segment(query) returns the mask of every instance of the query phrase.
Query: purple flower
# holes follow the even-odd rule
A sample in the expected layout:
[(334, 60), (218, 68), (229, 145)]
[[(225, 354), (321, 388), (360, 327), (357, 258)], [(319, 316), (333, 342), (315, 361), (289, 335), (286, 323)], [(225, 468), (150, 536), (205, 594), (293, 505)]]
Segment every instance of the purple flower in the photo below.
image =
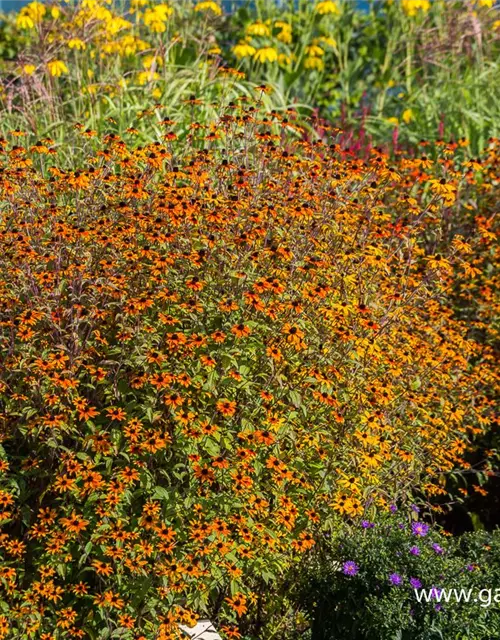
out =
[(431, 586), (431, 598), (435, 598), (437, 599), (440, 595), (442, 591), (442, 590), (433, 586), (432, 588)]
[(442, 554), (444, 553), (444, 549), (438, 544), (436, 543), (434, 543), (431, 545), (433, 550), (438, 554)]
[(420, 555), (420, 551), (419, 547), (415, 546), (412, 546), (410, 549), (410, 553), (413, 555), (417, 556)]
[(411, 587), (415, 589), (418, 589), (422, 587), (422, 584), (420, 580), (416, 578), (412, 577), (411, 577), (409, 581)]
[(421, 536), (421, 537), (426, 536), (429, 530), (429, 526), (427, 524), (420, 522), (415, 522), (413, 523), (412, 524), (412, 531), (414, 535)]
[(442, 609), (442, 605), (440, 604), (436, 604), (438, 605), (434, 605), (436, 606), (434, 607), (436, 611), (440, 611)]
[(390, 583), (395, 586), (401, 585), (403, 581), (402, 577), (397, 573), (394, 573), (390, 574), (389, 579)]
[(366, 520), (362, 520), (361, 524), (364, 529), (374, 528), (375, 526), (375, 524), (370, 522)]
[(420, 508), (416, 505), (412, 504), (414, 505), (411, 505), (412, 512), (413, 510), (415, 513), (419, 513), (420, 512)]
[(395, 504), (391, 504), (390, 507), (389, 506), (391, 512), (394, 513), (397, 511), (397, 506)]
[(351, 561), (346, 561), (343, 566), (343, 573), (348, 576), (353, 576), (357, 574), (359, 570), (358, 566), (355, 562)]
[(470, 564), (466, 566), (466, 569), (469, 571), (474, 571), (475, 567), (472, 565)]

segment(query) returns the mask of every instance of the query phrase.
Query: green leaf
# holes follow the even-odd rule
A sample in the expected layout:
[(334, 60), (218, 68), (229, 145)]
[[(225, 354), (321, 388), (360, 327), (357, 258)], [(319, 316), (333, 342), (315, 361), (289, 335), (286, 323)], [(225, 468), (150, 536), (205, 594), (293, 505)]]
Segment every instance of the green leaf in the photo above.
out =
[(160, 486), (156, 486), (154, 489), (152, 496), (152, 499), (166, 500), (170, 500), (171, 497), (169, 491), (165, 488)]

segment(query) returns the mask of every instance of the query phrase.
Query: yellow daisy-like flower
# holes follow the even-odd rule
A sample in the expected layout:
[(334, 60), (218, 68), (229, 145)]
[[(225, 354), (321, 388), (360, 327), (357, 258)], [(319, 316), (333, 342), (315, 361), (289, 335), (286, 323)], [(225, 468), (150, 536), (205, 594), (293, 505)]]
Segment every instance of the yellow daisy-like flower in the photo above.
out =
[(269, 36), (270, 32), (269, 27), (265, 24), (261, 22), (257, 22), (252, 24), (251, 24), (246, 27), (246, 32), (248, 35), (259, 36)]
[(83, 50), (86, 49), (86, 43), (82, 40), (78, 38), (73, 38), (68, 41), (68, 47), (71, 49)]
[(55, 6), (51, 8), (51, 17), (55, 20), (56, 20), (60, 17), (61, 13), (59, 8), (56, 6)]
[(321, 37), (317, 39), (319, 40), (318, 41), (327, 46), (334, 47), (338, 46), (336, 40), (332, 37)]
[(304, 64), (304, 68), (309, 69), (315, 69), (320, 71), (324, 69), (324, 62), (321, 57), (311, 56), (305, 59)]
[(407, 125), (413, 118), (413, 113), (411, 109), (406, 109), (402, 114), (402, 119)]
[(292, 56), (287, 55), (283, 53), (280, 53), (278, 57), (278, 63), (283, 66), (286, 66), (290, 64), (292, 60)]
[(163, 57), (159, 56), (150, 55), (143, 58), (142, 64), (143, 68), (147, 70), (151, 70), (154, 66), (158, 67), (162, 66), (163, 62)]
[(156, 72), (147, 71), (143, 71), (138, 73), (137, 78), (138, 84), (142, 86), (150, 82), (156, 81), (160, 79), (160, 75)]
[(290, 30), (286, 30), (284, 29), (279, 33), (276, 35), (277, 39), (282, 42), (286, 44), (291, 44), (292, 42), (292, 34)]
[(42, 19), (46, 13), (47, 9), (42, 3), (36, 1), (27, 5), (24, 10), (33, 20), (38, 21)]
[(401, 5), (404, 12), (410, 17), (415, 17), (419, 12), (426, 13), (430, 10), (431, 7), (430, 0), (401, 0)]
[(255, 47), (248, 43), (243, 41), (242, 40), (239, 44), (235, 45), (232, 49), (233, 54), (239, 59), (245, 58), (246, 57), (250, 57), (254, 55), (256, 51)]
[(282, 21), (278, 21), (273, 25), (281, 30), (276, 36), (278, 40), (286, 44), (290, 44), (292, 41), (292, 26), (288, 23)]
[(34, 21), (30, 16), (23, 13), (19, 13), (16, 18), (16, 24), (17, 28), (22, 29), (33, 29), (35, 25)]
[(306, 52), (308, 56), (313, 57), (320, 57), (324, 55), (324, 50), (316, 44), (314, 43), (306, 47)]
[(36, 66), (32, 64), (25, 64), (22, 69), (23, 73), (27, 75), (31, 75), (35, 72), (36, 68)]
[(64, 74), (68, 73), (68, 68), (64, 62), (60, 60), (49, 61), (47, 66), (50, 74), (55, 77), (59, 77)]
[(144, 12), (143, 19), (145, 25), (151, 29), (155, 33), (162, 33), (167, 30), (165, 23), (167, 22), (168, 18), (173, 13), (173, 9), (169, 6), (165, 4), (154, 5), (154, 8), (148, 9)]
[(477, 2), (478, 6), (483, 7), (492, 8), (494, 4), (494, 0), (477, 0)]
[(316, 12), (321, 15), (332, 14), (336, 15), (340, 14), (340, 10), (337, 4), (332, 0), (324, 0), (326, 1), (319, 2), (316, 6)]
[(273, 47), (264, 47), (257, 50), (253, 57), (257, 62), (264, 63), (269, 62), (273, 62), (277, 61), (278, 57), (278, 51)]
[(210, 0), (200, 2), (195, 6), (194, 10), (198, 12), (199, 11), (212, 11), (215, 15), (220, 16), (222, 13), (222, 9), (214, 0)]

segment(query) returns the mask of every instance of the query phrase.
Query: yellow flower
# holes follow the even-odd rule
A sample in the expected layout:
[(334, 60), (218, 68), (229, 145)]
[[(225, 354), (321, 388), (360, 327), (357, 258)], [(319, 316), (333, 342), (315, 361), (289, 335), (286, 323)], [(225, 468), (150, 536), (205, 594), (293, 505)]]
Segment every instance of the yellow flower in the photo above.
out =
[(332, 47), (336, 47), (337, 45), (336, 40), (332, 37), (321, 37), (317, 40), (320, 42), (328, 46)]
[(57, 20), (60, 16), (61, 13), (59, 8), (55, 6), (51, 8), (51, 17), (55, 20)]
[(212, 0), (209, 0), (200, 2), (195, 6), (194, 10), (198, 12), (199, 11), (211, 11), (218, 16), (222, 14), (222, 10), (220, 6), (216, 2)]
[(207, 53), (211, 55), (217, 55), (221, 54), (222, 51), (220, 47), (216, 46), (214, 46), (210, 48)]
[(49, 62), (47, 66), (51, 75), (55, 77), (59, 77), (64, 74), (68, 73), (68, 69), (66, 65), (63, 61), (59, 60), (55, 60)]
[(314, 43), (306, 47), (306, 52), (308, 56), (313, 57), (320, 57), (324, 55), (324, 50), (316, 44)]
[(168, 18), (173, 12), (172, 8), (165, 4), (158, 4), (153, 7), (148, 9), (144, 12), (143, 19), (145, 25), (151, 29), (155, 33), (162, 33), (166, 31), (166, 23)]
[(155, 88), (152, 92), (152, 97), (157, 100), (160, 98), (161, 98), (162, 94), (161, 90), (159, 88)]
[(150, 55), (145, 57), (144, 58), (142, 62), (143, 68), (147, 70), (152, 70), (153, 66), (160, 67), (163, 63), (163, 57), (159, 56)]
[(340, 10), (337, 4), (332, 0), (324, 0), (326, 1), (319, 2), (316, 6), (316, 12), (321, 15), (332, 14), (339, 14)]
[(123, 29), (127, 29), (132, 27), (132, 23), (124, 19), (119, 16), (117, 16), (106, 21), (106, 31), (108, 35), (114, 35)]
[(73, 49), (82, 50), (86, 49), (86, 43), (80, 39), (78, 38), (74, 38), (70, 40), (69, 40), (67, 44), (70, 49)]
[(283, 66), (289, 65), (292, 61), (292, 57), (283, 53), (280, 53), (278, 57), (278, 63)]
[(142, 71), (144, 72), (139, 72), (137, 77), (138, 79), (138, 84), (142, 86), (148, 83), (149, 82), (155, 81), (160, 79), (160, 75), (156, 72), (146, 71)]
[(35, 23), (33, 19), (29, 16), (23, 13), (19, 13), (16, 18), (16, 26), (20, 29), (33, 29), (35, 25)]
[(314, 56), (310, 56), (305, 59), (304, 64), (304, 68), (309, 69), (316, 69), (320, 71), (324, 69), (324, 61), (319, 57)]
[(391, 117), (386, 119), (387, 122), (394, 125), (395, 126), (397, 126), (399, 123), (398, 119), (395, 117)]
[(41, 20), (46, 13), (46, 7), (41, 3), (36, 1), (29, 4), (23, 9), (33, 20), (37, 21)]
[(292, 43), (292, 35), (291, 30), (284, 29), (276, 35), (277, 39), (282, 42), (286, 44), (288, 44)]
[(426, 13), (430, 10), (431, 7), (430, 0), (401, 0), (401, 5), (404, 12), (410, 17), (416, 16), (419, 11)]
[(264, 47), (257, 50), (253, 57), (256, 61), (261, 63), (270, 62), (275, 62), (278, 58), (278, 54), (277, 50), (273, 47)]
[(27, 75), (32, 75), (36, 69), (36, 66), (32, 64), (25, 64), (23, 68), (23, 73), (25, 73)]
[(275, 21), (274, 26), (282, 30), (276, 36), (278, 40), (286, 44), (290, 44), (292, 41), (292, 27), (289, 23), (281, 21)]
[(413, 113), (411, 109), (406, 109), (402, 114), (402, 119), (407, 125), (413, 118)]
[(478, 0), (478, 6), (483, 7), (492, 8), (494, 3), (494, 0)]
[(500, 29), (500, 20), (496, 20), (493, 24), (493, 29), (495, 30)]
[(248, 35), (261, 36), (270, 36), (270, 31), (268, 26), (261, 22), (256, 22), (251, 24), (246, 27), (246, 32)]
[(250, 57), (254, 55), (256, 51), (255, 47), (254, 47), (248, 43), (241, 41), (239, 44), (235, 45), (232, 49), (233, 54), (239, 59), (245, 58), (246, 57)]

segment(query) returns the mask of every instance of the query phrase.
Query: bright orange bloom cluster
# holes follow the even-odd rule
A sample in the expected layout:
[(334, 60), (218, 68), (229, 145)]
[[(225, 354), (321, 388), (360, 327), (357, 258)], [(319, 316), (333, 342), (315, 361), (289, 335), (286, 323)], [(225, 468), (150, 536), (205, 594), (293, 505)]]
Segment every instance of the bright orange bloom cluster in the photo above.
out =
[[(487, 222), (468, 240), (458, 234), (450, 215), (482, 193), (487, 197), (495, 180), (496, 142), (480, 173), (447, 156), (424, 167), (421, 159), (391, 159), (374, 149), (365, 160), (343, 151), (333, 138), (313, 142), (293, 122), (293, 115), (261, 114), (255, 107), (230, 106), (209, 141), (193, 134), (191, 155), (181, 161), (161, 141), (135, 150), (110, 132), (78, 171), (59, 168), (44, 149), (4, 141), (1, 172), (0, 343), (2, 378), (0, 390), (1, 481), (0, 588), (9, 611), (7, 636), (90, 638), (89, 632), (126, 628), (129, 638), (175, 638), (178, 623), (194, 624), (197, 614), (215, 615), (235, 638), (234, 624), (247, 629), (257, 603), (267, 598), (267, 583), (278, 580), (288, 564), (312, 547), (319, 532), (406, 498), (417, 483), (426, 482), (429, 493), (439, 492), (442, 475), (460, 465), (471, 434), (481, 433), (490, 422), (491, 400), (478, 391), (495, 382), (490, 348), (475, 341), (450, 305), (457, 270), (472, 270), (475, 242), (492, 245)], [(452, 228), (454, 242), (442, 242)]]

